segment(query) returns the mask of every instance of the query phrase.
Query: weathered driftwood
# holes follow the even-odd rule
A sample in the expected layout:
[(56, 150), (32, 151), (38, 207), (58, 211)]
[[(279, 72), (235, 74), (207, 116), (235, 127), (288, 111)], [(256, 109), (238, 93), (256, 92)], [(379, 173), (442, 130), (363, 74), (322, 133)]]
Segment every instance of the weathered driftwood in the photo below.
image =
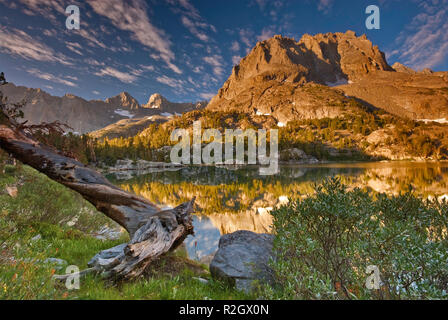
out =
[[(77, 192), (99, 210), (122, 226), (129, 232), (131, 240), (121, 256), (117, 257), (112, 265), (107, 266), (110, 276), (120, 280), (132, 279), (140, 275), (151, 262), (163, 254), (174, 249), (181, 244), (188, 235), (193, 234), (192, 220), (190, 215), (194, 200), (169, 210), (160, 210), (157, 206), (145, 199), (116, 187), (100, 174), (76, 160), (61, 154), (56, 150), (35, 140), (32, 135), (28, 134), (19, 126), (0, 125), (0, 147), (22, 162), (45, 174), (51, 179)], [(0, 115), (9, 119), (7, 115), (0, 111)]]
[(99, 271), (97, 268), (88, 268), (86, 269), (76, 273), (71, 273), (60, 275), (53, 275), (52, 279), (58, 281), (66, 281), (68, 278), (73, 277), (77, 277), (81, 278), (86, 276), (87, 274), (96, 273)]

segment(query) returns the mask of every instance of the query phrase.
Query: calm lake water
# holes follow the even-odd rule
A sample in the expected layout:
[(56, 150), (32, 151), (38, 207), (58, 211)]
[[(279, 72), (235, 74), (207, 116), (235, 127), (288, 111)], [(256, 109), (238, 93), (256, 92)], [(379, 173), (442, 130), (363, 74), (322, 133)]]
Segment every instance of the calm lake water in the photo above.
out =
[(272, 209), (286, 203), (291, 199), (303, 197), (313, 193), (313, 185), (320, 182), (325, 178), (337, 176), (350, 186), (364, 188), (373, 192), (396, 194), (412, 189), (417, 195), (425, 199), (436, 197), (440, 199), (448, 199), (448, 163), (384, 162), (372, 163), (338, 163), (314, 165), (295, 165), (281, 166), (279, 174), (272, 176), (260, 176), (257, 167), (232, 168), (208, 167), (190, 167), (167, 171), (154, 170), (153, 172), (135, 173), (126, 172), (107, 176), (111, 181), (122, 188), (142, 196), (163, 207), (174, 207), (196, 196), (196, 213), (194, 217), (195, 237), (188, 237), (185, 242), (190, 257), (198, 259), (216, 252), (220, 235), (240, 230), (248, 230), (256, 232), (270, 232), (272, 219), (269, 213)]

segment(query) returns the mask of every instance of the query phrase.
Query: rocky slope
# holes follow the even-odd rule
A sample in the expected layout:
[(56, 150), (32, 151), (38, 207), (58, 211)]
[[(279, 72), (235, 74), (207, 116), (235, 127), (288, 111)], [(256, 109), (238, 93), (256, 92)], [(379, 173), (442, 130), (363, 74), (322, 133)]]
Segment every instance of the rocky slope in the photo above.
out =
[(148, 127), (150, 124), (157, 123), (163, 123), (167, 121), (170, 117), (163, 116), (159, 115), (153, 115), (140, 118), (130, 119), (124, 119), (117, 122), (109, 125), (101, 129), (90, 132), (89, 135), (94, 138), (99, 139), (110, 138), (108, 139), (118, 138), (122, 137), (125, 138), (137, 135), (141, 131)]
[[(172, 103), (159, 95), (154, 95), (151, 97), (158, 96), (164, 102), (156, 107), (150, 107), (147, 105), (141, 105), (128, 92), (123, 92), (116, 96), (103, 100), (91, 100), (89, 101), (71, 94), (67, 94), (62, 97), (53, 96), (40, 89), (27, 88), (10, 83), (1, 87), (3, 94), (7, 97), (9, 102), (14, 103), (22, 101), (27, 102), (23, 108), (24, 118), (30, 124), (38, 124), (44, 122), (60, 121), (67, 124), (71, 127), (73, 132), (85, 133), (100, 129), (115, 123), (121, 121), (116, 127), (123, 127), (123, 122), (128, 125), (135, 124), (140, 128), (142, 123), (152, 122), (145, 117), (161, 115), (167, 117), (173, 115), (167, 113), (181, 113), (206, 106), (204, 102), (195, 104), (191, 103)], [(134, 129), (131, 133), (135, 133), (137, 129)]]
[(375, 107), (383, 109), (390, 113), (403, 117), (415, 120), (422, 120), (429, 119), (441, 121), (448, 118), (448, 82), (443, 78), (443, 74), (439, 75), (418, 72), (413, 73), (408, 69), (398, 72), (386, 72), (382, 71), (367, 75), (358, 81), (350, 84), (340, 86), (339, 89), (343, 90), (346, 95), (353, 96)]
[(282, 123), (295, 119), (334, 117), (347, 110), (343, 95), (349, 95), (358, 99), (368, 105), (384, 109), (397, 115), (417, 119), (425, 115), (425, 119), (438, 119), (448, 117), (447, 82), (447, 73), (431, 73), (430, 69), (418, 73), (402, 65), (394, 65), (395, 69), (388, 64), (383, 53), (367, 39), (365, 35), (358, 37), (351, 30), (344, 33), (332, 33), (312, 35), (304, 35), (300, 41), (279, 36), (257, 43), (251, 52), (232, 70), (232, 74), (206, 108), (213, 110), (238, 110), (254, 114), (270, 114)]

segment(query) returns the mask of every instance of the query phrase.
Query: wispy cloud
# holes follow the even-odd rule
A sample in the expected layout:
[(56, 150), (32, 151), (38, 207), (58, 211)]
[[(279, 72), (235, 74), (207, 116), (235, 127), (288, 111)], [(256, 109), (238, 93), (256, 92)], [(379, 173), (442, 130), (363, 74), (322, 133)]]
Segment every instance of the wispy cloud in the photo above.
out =
[(265, 8), (267, 3), (267, 0), (255, 0), (255, 2), (259, 7), (262, 12)]
[(202, 59), (205, 61), (205, 62), (213, 67), (213, 72), (215, 75), (220, 76), (222, 75), (224, 71), (222, 61), (222, 57), (218, 55), (214, 55), (210, 56), (207, 56)]
[(10, 29), (8, 30), (4, 27), (0, 29), (0, 51), (13, 55), (21, 57), (28, 60), (33, 60), (60, 63), (66, 65), (70, 65), (72, 64), (67, 57), (59, 53), (57, 53), (51, 48), (41, 42), (36, 40), (25, 32), (17, 29)]
[(103, 62), (101, 62), (95, 59), (91, 58), (86, 58), (88, 59), (84, 59), (84, 62), (89, 65), (92, 66), (103, 66), (106, 64)]
[(66, 41), (68, 42), (65, 42), (67, 48), (71, 51), (77, 54), (82, 56), (84, 54), (80, 51), (82, 48), (82, 46), (78, 43), (70, 42)]
[(253, 2), (249, 3), (249, 6), (256, 4), (264, 15), (271, 18), (274, 22), (275, 21), (279, 19), (279, 10), (283, 7), (285, 3), (284, 1), (276, 0), (255, 0), (255, 2)]
[(209, 41), (209, 38), (205, 33), (198, 30), (197, 23), (194, 22), (185, 16), (183, 16), (181, 20), (183, 25), (194, 35), (201, 40), (206, 42)]
[(122, 30), (130, 32), (135, 40), (139, 42), (143, 45), (157, 52), (156, 56), (163, 60), (170, 69), (176, 73), (181, 74), (182, 72), (173, 62), (175, 55), (171, 48), (171, 42), (167, 40), (167, 36), (164, 31), (154, 26), (151, 22), (147, 14), (147, 6), (142, 0), (111, 0), (107, 1), (101, 0), (87, 0), (97, 14), (107, 17), (114, 26)]
[(161, 83), (169, 86), (173, 88), (182, 89), (183, 89), (184, 85), (185, 85), (185, 81), (179, 79), (175, 79), (164, 75), (156, 78), (157, 81)]
[(260, 35), (257, 36), (257, 40), (260, 41), (262, 41), (270, 38), (274, 36), (275, 34), (275, 32), (273, 28), (271, 27), (266, 27), (265, 29), (264, 27)]
[(389, 54), (389, 58), (395, 56), (397, 60), (415, 69), (431, 68), (436, 66), (445, 60), (448, 56), (448, 0), (428, 1), (419, 0), (418, 4), (424, 11), (414, 17), (409, 26), (402, 32), (396, 40), (398, 47)]
[(212, 25), (205, 22), (205, 20), (200, 14), (198, 10), (187, 0), (167, 0), (173, 7), (174, 12), (181, 15), (181, 21), (184, 26), (196, 37), (205, 42), (209, 42), (210, 38), (207, 34), (208, 31), (216, 32), (216, 28)]
[(248, 29), (241, 29), (239, 32), (240, 38), (243, 44), (245, 44), (247, 48), (251, 48), (253, 45), (253, 40), (254, 32)]
[(6, 5), (11, 8), (16, 8), (18, 2), (25, 6), (22, 6), (21, 10), (24, 14), (32, 16), (39, 15), (45, 16), (47, 20), (51, 20), (55, 24), (57, 21), (57, 17), (55, 13), (64, 13), (65, 9), (68, 4), (63, 0), (19, 0), (15, 1), (5, 0), (0, 0), (0, 2)]
[(108, 47), (108, 46), (99, 40), (98, 41), (99, 35), (95, 30), (91, 29), (90, 28), (88, 32), (86, 29), (82, 28), (83, 29), (75, 30), (70, 31), (75, 34), (77, 34), (86, 40), (89, 45), (93, 47), (99, 47), (105, 49), (109, 48)]
[(257, 41), (261, 41), (266, 40), (270, 38), (280, 31), (276, 29), (280, 27), (270, 26), (269, 26), (262, 29), (261, 33), (257, 35), (253, 30), (249, 29), (241, 29), (239, 30), (239, 34), (241, 42), (245, 45), (246, 49), (246, 53), (250, 53), (249, 52), (255, 45)]
[(217, 93), (201, 93), (200, 96), (202, 99), (209, 100), (213, 98), (216, 94)]
[(133, 83), (137, 78), (137, 76), (129, 73), (123, 72), (120, 71), (111, 67), (106, 67), (100, 71), (95, 73), (95, 75), (100, 76), (108, 76), (113, 77), (125, 83)]
[(232, 56), (232, 62), (234, 65), (238, 65), (242, 58), (241, 56)]
[(238, 42), (236, 41), (234, 41), (231, 46), (230, 49), (231, 51), (238, 52), (240, 50), (240, 46)]
[(333, 0), (319, 0), (318, 5), (318, 10), (324, 12), (324, 13), (328, 13), (331, 9), (333, 5)]
[[(38, 78), (49, 81), (61, 84), (72, 87), (76, 87), (77, 86), (74, 82), (67, 80), (63, 78), (49, 73), (43, 72), (35, 68), (34, 68), (27, 70), (27, 72)], [(64, 77), (74, 81), (79, 80), (75, 77), (69, 76)]]

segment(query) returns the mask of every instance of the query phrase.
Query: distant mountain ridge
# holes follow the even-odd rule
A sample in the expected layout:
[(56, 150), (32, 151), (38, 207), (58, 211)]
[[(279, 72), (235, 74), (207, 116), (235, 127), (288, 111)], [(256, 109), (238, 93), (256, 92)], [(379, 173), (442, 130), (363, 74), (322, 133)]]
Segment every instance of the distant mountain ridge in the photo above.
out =
[(204, 107), (207, 102), (191, 103), (174, 103), (170, 102), (159, 94), (152, 95), (160, 97), (164, 101), (158, 108), (150, 108), (146, 105), (140, 105), (137, 100), (128, 93), (124, 92), (105, 100), (86, 100), (71, 94), (67, 94), (62, 97), (53, 96), (40, 89), (36, 89), (19, 86), (10, 83), (1, 87), (1, 90), (11, 103), (16, 103), (22, 101), (27, 101), (23, 109), (25, 119), (30, 124), (38, 124), (44, 122), (60, 121), (67, 124), (72, 128), (74, 132), (85, 133), (100, 129), (124, 119), (133, 119), (164, 114), (167, 117), (177, 113), (181, 113)]
[(142, 105), (142, 108), (159, 110), (160, 112), (167, 113), (179, 113), (191, 111), (201, 109), (207, 105), (208, 101), (200, 101), (196, 103), (177, 103), (171, 102), (161, 95), (157, 93), (151, 95), (146, 105)]

